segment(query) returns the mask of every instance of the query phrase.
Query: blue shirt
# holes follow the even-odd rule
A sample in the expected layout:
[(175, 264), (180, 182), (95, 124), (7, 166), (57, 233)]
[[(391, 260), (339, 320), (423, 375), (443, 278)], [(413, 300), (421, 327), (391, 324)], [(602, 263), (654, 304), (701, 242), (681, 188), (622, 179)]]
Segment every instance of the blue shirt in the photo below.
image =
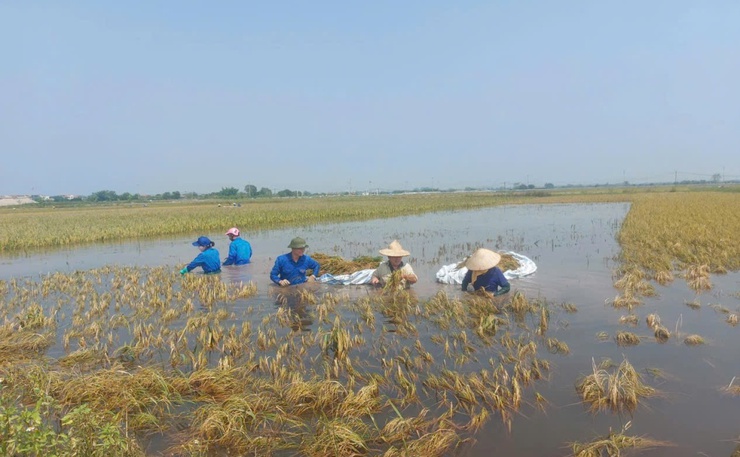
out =
[[(493, 267), (484, 273), (479, 275), (473, 285), (474, 290), (484, 289), (485, 291), (496, 293), (500, 288), (502, 289), (501, 293), (508, 292), (510, 286), (508, 281), (498, 267)], [(462, 282), (462, 290), (466, 291), (468, 286), (472, 280), (472, 271), (468, 270)]]
[(208, 248), (202, 252), (186, 267), (188, 272), (198, 267), (201, 267), (205, 273), (216, 273), (220, 272), (220, 265), (221, 267), (219, 252), (214, 248)]
[(274, 265), (270, 274), (271, 280), (276, 283), (283, 279), (289, 280), (292, 285), (300, 284), (307, 281), (306, 274), (306, 270), (313, 269), (313, 276), (319, 276), (319, 264), (313, 259), (306, 255), (303, 255), (294, 263), (291, 252), (277, 257)]
[(252, 254), (252, 251), (250, 243), (243, 239), (237, 237), (230, 243), (228, 256), (223, 263), (224, 266), (231, 265), (242, 265), (250, 263), (250, 259)]

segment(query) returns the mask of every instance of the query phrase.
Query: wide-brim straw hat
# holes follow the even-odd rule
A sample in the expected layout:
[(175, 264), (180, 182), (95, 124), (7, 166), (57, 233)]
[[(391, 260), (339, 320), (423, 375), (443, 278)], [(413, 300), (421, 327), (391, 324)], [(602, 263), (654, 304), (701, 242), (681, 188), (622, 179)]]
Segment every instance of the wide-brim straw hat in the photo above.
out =
[(401, 244), (396, 240), (390, 243), (389, 247), (384, 249), (379, 250), (380, 254), (390, 257), (400, 257), (409, 256), (410, 252), (403, 249)]
[(501, 256), (497, 253), (484, 248), (479, 248), (463, 262), (464, 266), (470, 270), (476, 271), (487, 270), (496, 266), (501, 261)]

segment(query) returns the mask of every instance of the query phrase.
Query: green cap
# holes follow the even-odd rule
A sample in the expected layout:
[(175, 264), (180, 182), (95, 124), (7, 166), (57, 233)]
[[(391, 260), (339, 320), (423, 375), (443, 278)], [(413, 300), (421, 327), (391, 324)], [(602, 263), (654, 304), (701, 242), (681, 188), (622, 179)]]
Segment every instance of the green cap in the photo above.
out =
[(288, 247), (292, 249), (297, 248), (304, 248), (308, 247), (304, 239), (300, 237), (297, 237), (292, 239)]

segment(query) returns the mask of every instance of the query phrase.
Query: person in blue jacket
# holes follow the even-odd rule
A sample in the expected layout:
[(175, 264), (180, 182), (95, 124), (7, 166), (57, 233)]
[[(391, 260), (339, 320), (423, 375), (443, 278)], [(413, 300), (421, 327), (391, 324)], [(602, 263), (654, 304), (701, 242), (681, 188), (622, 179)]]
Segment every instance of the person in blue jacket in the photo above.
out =
[(478, 291), (482, 289), (492, 293), (497, 296), (510, 292), (510, 284), (502, 272), (496, 265), (500, 262), (501, 258), (499, 254), (484, 248), (479, 248), (462, 263), (468, 269), (462, 283), (462, 290), (467, 292), (468, 286), (472, 283), (474, 290)]
[(192, 243), (193, 246), (197, 246), (201, 252), (195, 258), (193, 261), (180, 271), (181, 275), (187, 273), (198, 267), (202, 268), (205, 274), (220, 273), (220, 265), (221, 267), (220, 257), (218, 251), (214, 248), (215, 244), (208, 237), (202, 236)]
[[(319, 275), (320, 264), (304, 253), (308, 246), (303, 238), (297, 237), (290, 241), (289, 247), (291, 252), (277, 257), (271, 272), (270, 277), (273, 282), (281, 286), (286, 286), (300, 284), (315, 280)], [(313, 275), (307, 278), (306, 274), (309, 269), (313, 270)]]
[(231, 227), (226, 233), (231, 242), (229, 248), (229, 252), (227, 257), (223, 263), (224, 266), (233, 265), (242, 265), (250, 263), (252, 252), (251, 246), (249, 242), (241, 238), (239, 229), (235, 227)]

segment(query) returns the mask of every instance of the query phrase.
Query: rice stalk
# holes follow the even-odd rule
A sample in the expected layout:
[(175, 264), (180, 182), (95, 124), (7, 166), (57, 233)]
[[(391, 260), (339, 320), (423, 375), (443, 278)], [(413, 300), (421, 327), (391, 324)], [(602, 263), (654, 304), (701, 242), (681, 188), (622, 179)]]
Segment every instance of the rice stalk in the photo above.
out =
[(642, 450), (658, 447), (673, 446), (668, 442), (660, 441), (645, 437), (624, 435), (626, 431), (632, 423), (628, 422), (623, 428), (621, 432), (610, 432), (605, 436), (597, 438), (590, 442), (586, 443), (574, 442), (570, 444), (573, 457), (619, 457), (624, 455), (624, 451), (629, 449)]
[(631, 346), (638, 345), (641, 341), (639, 336), (631, 332), (622, 331), (618, 331), (615, 337), (616, 343), (620, 346)]
[(614, 372), (598, 368), (592, 359), (593, 373), (579, 379), (576, 385), (576, 390), (584, 403), (588, 405), (590, 411), (594, 413), (604, 409), (619, 413), (626, 412), (632, 413), (643, 399), (656, 395), (656, 390), (643, 382), (641, 376), (625, 358)]
[(705, 344), (705, 340), (700, 335), (694, 334), (692, 334), (687, 336), (684, 340), (684, 344), (691, 346), (701, 345)]

